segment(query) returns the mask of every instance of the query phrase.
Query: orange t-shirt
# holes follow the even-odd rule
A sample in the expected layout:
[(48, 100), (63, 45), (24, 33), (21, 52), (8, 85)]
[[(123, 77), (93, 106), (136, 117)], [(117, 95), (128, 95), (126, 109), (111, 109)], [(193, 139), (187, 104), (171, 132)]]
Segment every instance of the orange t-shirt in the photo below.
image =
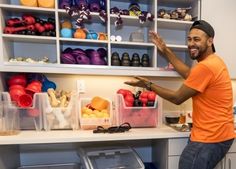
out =
[(224, 63), (221, 58), (214, 54), (212, 54), (202, 61), (201, 61), (191, 69), (191, 71), (188, 77), (184, 82), (185, 85), (200, 92), (197, 95), (192, 97), (193, 105), (193, 111), (192, 115), (193, 121), (193, 127), (191, 131), (191, 141), (205, 142), (210, 143), (219, 142), (231, 139), (235, 137), (234, 129), (233, 108), (233, 97), (231, 80), (227, 69)]

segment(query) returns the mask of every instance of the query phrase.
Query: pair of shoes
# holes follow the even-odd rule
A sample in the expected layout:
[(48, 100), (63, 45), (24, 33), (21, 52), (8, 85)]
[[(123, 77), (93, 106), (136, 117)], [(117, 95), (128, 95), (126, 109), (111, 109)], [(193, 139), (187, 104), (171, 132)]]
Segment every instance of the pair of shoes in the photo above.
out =
[(105, 128), (101, 126), (97, 126), (97, 129), (92, 131), (94, 132), (92, 133), (120, 133), (128, 131), (132, 128), (130, 124), (126, 122), (127, 123), (124, 123), (119, 126), (114, 126), (107, 128)]

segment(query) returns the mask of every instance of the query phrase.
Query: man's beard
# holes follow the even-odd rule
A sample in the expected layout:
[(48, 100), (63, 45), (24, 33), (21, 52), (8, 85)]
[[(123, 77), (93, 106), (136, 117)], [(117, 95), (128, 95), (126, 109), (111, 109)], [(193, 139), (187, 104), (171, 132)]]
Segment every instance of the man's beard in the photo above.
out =
[(196, 60), (200, 58), (207, 50), (206, 46), (205, 48), (203, 48), (196, 47), (193, 49), (198, 50), (193, 53), (195, 54), (192, 54), (190, 50), (192, 49), (189, 49), (189, 53), (190, 57), (192, 60)]

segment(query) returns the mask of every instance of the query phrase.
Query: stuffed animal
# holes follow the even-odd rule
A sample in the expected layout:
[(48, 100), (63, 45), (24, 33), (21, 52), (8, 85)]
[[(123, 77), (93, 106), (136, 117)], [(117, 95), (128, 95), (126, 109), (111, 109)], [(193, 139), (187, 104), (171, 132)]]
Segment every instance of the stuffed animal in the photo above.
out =
[[(69, 3), (68, 0), (63, 0), (63, 2), (59, 5), (64, 7), (66, 10), (66, 11), (71, 17), (76, 18), (76, 24), (77, 28), (83, 28), (84, 26), (84, 24), (83, 24), (85, 20), (90, 20), (91, 18), (90, 12), (99, 12), (99, 16), (102, 21), (105, 22), (107, 21), (107, 16), (105, 10), (103, 9), (106, 5), (105, 1), (93, 0), (74, 0), (74, 6), (73, 3)], [(102, 7), (101, 5), (102, 3)]]
[(66, 9), (64, 8), (68, 7), (72, 6), (73, 2), (72, 0), (60, 0), (59, 3), (59, 7), (62, 9)]
[(129, 10), (128, 8), (130, 16), (139, 16), (137, 15), (141, 14), (140, 6), (136, 3), (131, 3), (129, 6)]
[(66, 11), (71, 17), (75, 17), (77, 18), (76, 21), (77, 23), (76, 24), (77, 28), (83, 28), (84, 26), (84, 20), (89, 20), (91, 19), (90, 12), (88, 8), (88, 4), (86, 0), (75, 0), (75, 6), (67, 6), (65, 7)]
[(187, 21), (191, 21), (192, 19), (192, 15), (188, 13), (189, 11), (190, 9), (191, 11), (191, 7), (187, 7), (189, 8), (177, 8), (171, 11), (168, 11), (164, 9), (159, 9), (158, 12), (158, 17), (160, 18), (169, 19), (182, 20)]
[(75, 7), (76, 5), (79, 9), (80, 10), (84, 10), (88, 9), (89, 4), (88, 4), (87, 0), (74, 0)]
[(111, 15), (112, 14), (116, 14), (117, 16), (117, 17), (114, 23), (115, 25), (115, 27), (120, 27), (123, 23), (123, 19), (122, 21), (121, 15), (124, 15), (137, 16), (141, 24), (142, 24), (148, 20), (151, 21), (155, 20), (154, 19), (154, 15), (149, 12), (145, 11), (141, 11), (140, 8), (140, 6), (135, 2), (131, 2), (130, 6), (129, 4), (129, 8), (128, 10), (124, 9), (122, 10), (116, 7), (112, 7), (110, 10)]
[(89, 8), (91, 12), (99, 12), (100, 10), (100, 0), (88, 0)]
[(143, 23), (147, 21), (145, 20), (153, 21), (154, 19), (154, 15), (148, 12), (144, 11), (142, 11), (139, 15), (139, 17), (138, 15), (141, 24), (143, 24)]

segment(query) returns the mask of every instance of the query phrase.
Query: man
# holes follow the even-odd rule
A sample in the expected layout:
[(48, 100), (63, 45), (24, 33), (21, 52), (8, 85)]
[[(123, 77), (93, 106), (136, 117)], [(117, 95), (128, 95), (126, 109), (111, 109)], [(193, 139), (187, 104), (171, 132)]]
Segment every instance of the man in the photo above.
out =
[(190, 98), (192, 98), (193, 105), (192, 110), (193, 126), (191, 132), (190, 141), (183, 151), (180, 158), (179, 165), (179, 169), (213, 169), (217, 164), (225, 155), (233, 142), (235, 136), (233, 118), (233, 99), (232, 86), (227, 67), (219, 56), (215, 54), (215, 48), (213, 43), (213, 39), (215, 34), (214, 30), (210, 24), (203, 20), (199, 20), (194, 22), (190, 29), (187, 39), (188, 48), (190, 57), (198, 62), (193, 68), (191, 68), (180, 60), (166, 45), (160, 36), (151, 30), (150, 34), (152, 41), (157, 47), (158, 51), (173, 65), (175, 69), (185, 80), (181, 87), (176, 91), (169, 90), (151, 82), (147, 79), (142, 77), (136, 77), (137, 81), (130, 81), (125, 83), (132, 86), (137, 86), (146, 88), (155, 92), (161, 97), (173, 103), (178, 105)]

